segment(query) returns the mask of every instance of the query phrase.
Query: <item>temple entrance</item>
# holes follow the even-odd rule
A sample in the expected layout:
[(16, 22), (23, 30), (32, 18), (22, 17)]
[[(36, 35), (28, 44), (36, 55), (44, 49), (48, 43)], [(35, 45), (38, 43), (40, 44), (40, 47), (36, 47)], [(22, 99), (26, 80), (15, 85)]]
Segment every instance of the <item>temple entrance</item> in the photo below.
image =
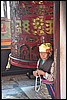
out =
[[(10, 1), (11, 17), (11, 24), (10, 22), (11, 30), (11, 52), (9, 56), (10, 58), (10, 64), (17, 67), (18, 66), (22, 68), (30, 68), (35, 69), (36, 67), (37, 60), (39, 59), (39, 55), (38, 46), (42, 43), (46, 42), (50, 42), (53, 45), (54, 51), (55, 69), (56, 67), (55, 72), (55, 86), (56, 98), (60, 98), (60, 81), (59, 83), (60, 74), (59, 76), (60, 70), (60, 55), (59, 49), (60, 45), (59, 40), (60, 42), (60, 35), (59, 37), (60, 31), (59, 33), (60, 28), (59, 17), (60, 12), (59, 11), (59, 2), (47, 1), (43, 1), (39, 2), (35, 1), (15, 1)], [(57, 91), (58, 89), (58, 93)], [(59, 59), (56, 59), (57, 58)]]

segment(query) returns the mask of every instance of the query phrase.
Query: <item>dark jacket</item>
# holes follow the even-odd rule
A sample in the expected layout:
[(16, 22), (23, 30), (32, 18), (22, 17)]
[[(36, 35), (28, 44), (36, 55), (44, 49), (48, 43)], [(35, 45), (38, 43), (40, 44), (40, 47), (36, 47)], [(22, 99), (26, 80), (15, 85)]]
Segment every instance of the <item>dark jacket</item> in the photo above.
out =
[(41, 58), (39, 64), (38, 69), (43, 70), (45, 72), (49, 73), (50, 75), (51, 64), (52, 66), (53, 60), (50, 56), (45, 62), (42, 66), (42, 60)]

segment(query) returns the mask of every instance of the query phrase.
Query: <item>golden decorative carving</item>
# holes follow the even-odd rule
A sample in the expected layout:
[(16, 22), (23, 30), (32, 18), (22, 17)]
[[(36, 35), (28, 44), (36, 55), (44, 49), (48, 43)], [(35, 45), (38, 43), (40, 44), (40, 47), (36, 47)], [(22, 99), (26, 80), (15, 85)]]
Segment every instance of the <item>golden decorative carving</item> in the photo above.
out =
[(49, 34), (53, 34), (53, 20), (46, 20), (46, 33)]

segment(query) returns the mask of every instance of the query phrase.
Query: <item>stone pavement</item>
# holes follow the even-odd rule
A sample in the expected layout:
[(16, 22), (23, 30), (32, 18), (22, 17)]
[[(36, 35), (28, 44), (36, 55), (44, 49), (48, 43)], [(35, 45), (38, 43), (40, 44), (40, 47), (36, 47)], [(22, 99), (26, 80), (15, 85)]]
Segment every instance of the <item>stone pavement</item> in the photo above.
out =
[[(34, 86), (35, 79), (34, 78), (30, 79), (24, 74), (19, 74), (21, 75), (15, 75), (5, 76), (1, 76), (1, 89), (2, 93), (1, 91), (2, 97), (0, 98), (5, 99), (34, 99), (35, 95)], [(44, 100), (45, 98), (47, 99), (51, 99), (51, 97), (47, 98), (46, 98), (47, 96), (47, 95), (46, 93)]]

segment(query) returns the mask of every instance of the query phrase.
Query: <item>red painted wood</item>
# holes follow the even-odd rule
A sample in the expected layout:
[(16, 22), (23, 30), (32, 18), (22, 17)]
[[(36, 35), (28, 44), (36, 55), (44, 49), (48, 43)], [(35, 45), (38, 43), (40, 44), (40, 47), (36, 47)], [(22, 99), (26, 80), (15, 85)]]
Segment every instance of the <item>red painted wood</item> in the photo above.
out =
[(55, 89), (55, 99), (60, 99), (60, 2), (59, 1), (55, 1), (54, 4), (54, 36), (53, 34), (54, 40), (54, 59), (56, 60), (55, 63), (55, 68), (56, 66), (55, 72), (56, 76), (55, 74), (55, 81), (54, 85)]

